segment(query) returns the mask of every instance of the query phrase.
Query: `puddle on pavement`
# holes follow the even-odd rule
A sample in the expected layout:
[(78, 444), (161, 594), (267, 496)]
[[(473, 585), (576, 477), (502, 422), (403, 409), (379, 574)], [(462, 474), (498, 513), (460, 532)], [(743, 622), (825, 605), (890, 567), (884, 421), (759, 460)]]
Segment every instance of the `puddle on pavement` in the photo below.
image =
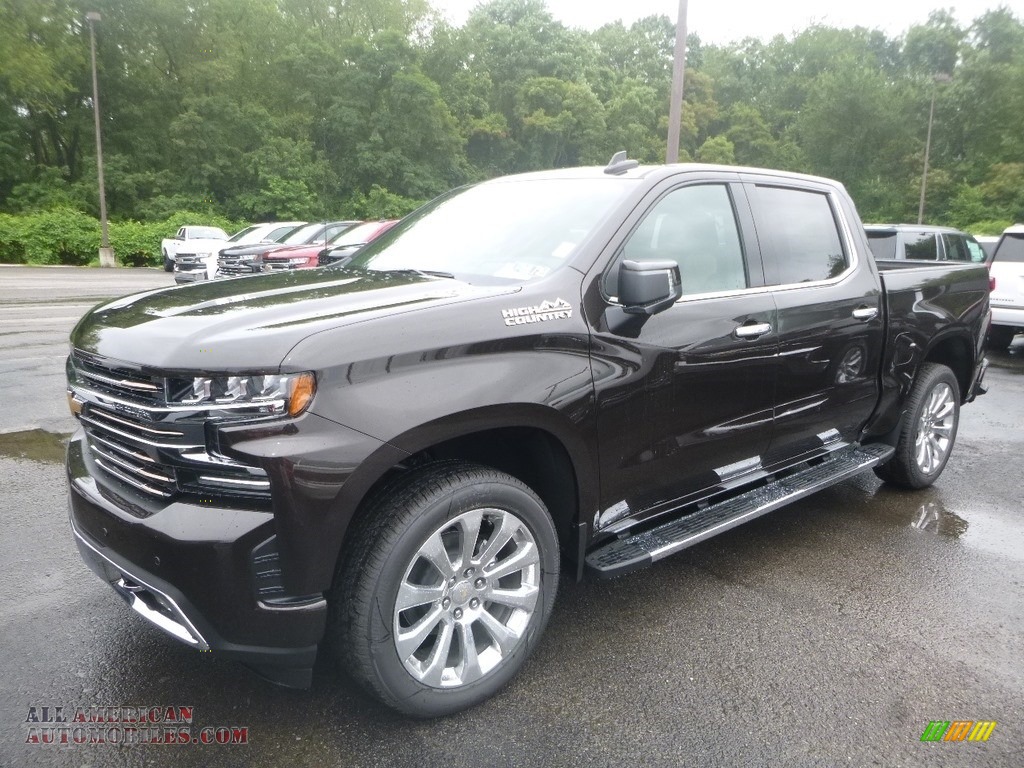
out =
[(930, 501), (920, 505), (909, 525), (913, 528), (952, 538), (959, 538), (968, 530), (968, 522), (954, 513), (950, 511), (937, 501)]
[(1019, 561), (1024, 560), (1024, 525), (1018, 518), (1015, 510), (981, 500), (973, 501), (967, 509), (959, 508), (956, 513), (940, 499), (937, 491), (925, 492), (930, 498), (909, 503), (904, 492), (881, 487), (872, 497), (871, 519), (887, 526), (908, 527), (927, 535), (953, 540), (970, 549)]
[(66, 442), (69, 435), (56, 434), (40, 429), (34, 429), (0, 434), (0, 457), (9, 458), (18, 458), (47, 463), (63, 463), (66, 449)]

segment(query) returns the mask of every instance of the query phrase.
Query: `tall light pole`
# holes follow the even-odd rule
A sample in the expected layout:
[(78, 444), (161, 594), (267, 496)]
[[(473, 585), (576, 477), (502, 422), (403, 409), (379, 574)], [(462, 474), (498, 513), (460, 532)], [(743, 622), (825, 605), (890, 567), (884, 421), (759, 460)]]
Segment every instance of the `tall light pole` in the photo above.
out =
[(101, 15), (97, 12), (86, 12), (86, 18), (89, 24), (90, 33), (92, 77), (98, 178), (101, 230), (101, 245), (99, 251), (99, 261), (101, 267), (116, 267), (114, 253), (109, 243), (108, 225), (105, 195), (101, 133), (100, 102), (99, 104), (94, 23), (101, 20)]
[(676, 29), (676, 36), (674, 52), (673, 78), (671, 95), (666, 158), (667, 163), (678, 163), (681, 115), (683, 96), (687, 27), (687, 0), (680, 0)]
[(923, 222), (926, 194), (926, 187), (929, 164), (930, 147), (933, 123), (935, 100), (938, 83), (947, 83), (951, 81), (951, 75), (944, 73), (934, 74), (931, 98), (925, 150), (917, 224), (922, 224)]

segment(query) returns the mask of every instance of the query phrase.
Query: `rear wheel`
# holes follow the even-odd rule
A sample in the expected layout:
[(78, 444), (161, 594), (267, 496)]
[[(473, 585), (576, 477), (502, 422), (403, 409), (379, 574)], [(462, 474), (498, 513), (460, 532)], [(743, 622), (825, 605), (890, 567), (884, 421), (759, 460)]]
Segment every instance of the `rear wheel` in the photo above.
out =
[(1015, 328), (1007, 326), (990, 326), (988, 337), (988, 347), (994, 349), (1005, 349), (1011, 345), (1015, 336)]
[(388, 706), (413, 716), (430, 717), (454, 712), (487, 700), (511, 679), (534, 648), (549, 618), (558, 584), (559, 553), (554, 526), (541, 500), (525, 484), (501, 472), (460, 462), (445, 462), (410, 473), (377, 497), (353, 531), (331, 595), (331, 631), (341, 662), (353, 677)]
[(929, 486), (941, 475), (954, 445), (958, 427), (960, 396), (959, 384), (953, 372), (946, 366), (932, 363), (922, 365), (910, 395), (906, 419), (893, 457), (885, 464), (875, 469), (875, 474), (888, 483), (906, 488), (919, 489)]

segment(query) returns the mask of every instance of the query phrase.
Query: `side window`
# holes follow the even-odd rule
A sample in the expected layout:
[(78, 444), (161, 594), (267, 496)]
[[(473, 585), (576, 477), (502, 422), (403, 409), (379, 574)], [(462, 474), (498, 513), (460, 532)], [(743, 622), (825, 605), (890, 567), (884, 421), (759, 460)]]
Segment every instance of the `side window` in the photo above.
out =
[(935, 234), (927, 232), (915, 232), (909, 231), (904, 233), (904, 259), (937, 261), (938, 257), (938, 246)]
[(820, 192), (778, 187), (756, 186), (755, 218), (763, 252), (767, 244), (769, 257), (777, 267), (778, 273), (777, 283), (782, 285), (825, 280), (842, 274), (849, 267), (849, 259), (843, 247), (836, 218), (828, 195)]
[(971, 236), (966, 236), (964, 239), (969, 256), (969, 260), (974, 263), (981, 263), (985, 261), (986, 255), (982, 245)]
[(183, 240), (186, 239), (186, 228), (182, 226), (178, 231), (175, 237), (175, 239)]
[(611, 295), (617, 295), (618, 266), (624, 260), (640, 261), (669, 260), (679, 264), (683, 295), (690, 295), (741, 289), (749, 286), (737, 222), (728, 188), (723, 184), (705, 184), (685, 187), (672, 191), (656, 203), (626, 242), (605, 280), (605, 291)]
[(965, 239), (962, 235), (950, 234), (943, 234), (942, 236), (946, 253), (946, 259), (955, 261), (964, 262), (972, 261), (971, 255), (968, 251)]

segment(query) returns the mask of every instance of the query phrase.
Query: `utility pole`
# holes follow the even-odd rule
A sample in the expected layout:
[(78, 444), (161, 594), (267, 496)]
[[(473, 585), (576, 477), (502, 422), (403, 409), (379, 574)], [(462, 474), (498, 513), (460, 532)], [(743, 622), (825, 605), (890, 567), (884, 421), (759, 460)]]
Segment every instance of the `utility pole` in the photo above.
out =
[(951, 81), (951, 76), (945, 73), (934, 74), (927, 131), (923, 170), (922, 174), (921, 187), (917, 224), (923, 224), (926, 194), (926, 188), (930, 151), (936, 93), (939, 83), (947, 83)]
[(95, 11), (86, 13), (86, 18), (89, 24), (90, 32), (93, 97), (96, 142), (101, 232), (101, 245), (99, 251), (99, 262), (101, 267), (116, 267), (114, 252), (109, 243), (109, 239), (105, 192), (101, 135), (101, 127), (100, 106), (98, 92), (98, 85), (94, 23), (101, 20), (101, 15)]
[(687, 29), (687, 0), (680, 0), (677, 21), (674, 54), (673, 76), (669, 119), (666, 163), (678, 163), (679, 151), (680, 129), (683, 94)]

